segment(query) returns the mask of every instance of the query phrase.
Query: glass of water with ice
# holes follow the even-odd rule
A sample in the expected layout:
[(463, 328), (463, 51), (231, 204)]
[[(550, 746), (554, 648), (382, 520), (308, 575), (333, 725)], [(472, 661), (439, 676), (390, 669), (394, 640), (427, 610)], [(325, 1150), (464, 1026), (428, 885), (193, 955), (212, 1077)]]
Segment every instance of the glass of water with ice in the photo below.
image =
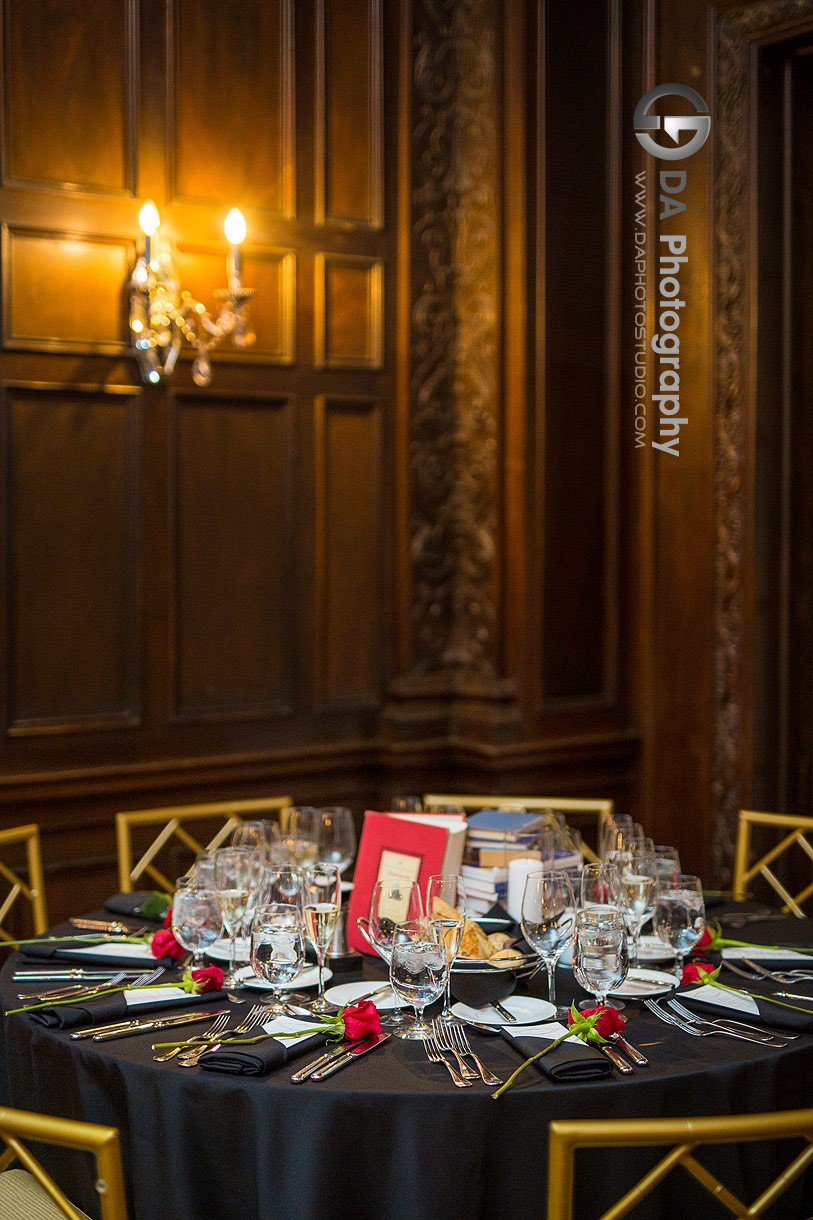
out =
[(678, 980), (682, 977), (684, 956), (694, 948), (706, 925), (706, 916), (701, 880), (693, 875), (678, 873), (660, 877), (653, 919), (653, 925), (658, 936), (672, 947), (676, 955)]
[(416, 1014), (415, 1021), (402, 1032), (398, 1031), (399, 1036), (406, 1039), (425, 1039), (433, 1034), (431, 1028), (422, 1015), (425, 1007), (440, 997), (444, 992), (448, 970), (447, 952), (441, 929), (424, 919), (398, 924), (394, 930), (390, 963), (390, 981), (396, 995), (404, 1002), (413, 1005)]

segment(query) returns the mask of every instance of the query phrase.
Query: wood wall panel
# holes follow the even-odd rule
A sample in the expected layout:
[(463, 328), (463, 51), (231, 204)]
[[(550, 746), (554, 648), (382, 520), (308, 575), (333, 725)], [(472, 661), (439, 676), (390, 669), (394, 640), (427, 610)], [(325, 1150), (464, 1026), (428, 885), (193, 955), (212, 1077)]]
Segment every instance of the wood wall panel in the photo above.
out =
[(37, 185), (61, 189), (76, 188), (104, 194), (133, 192), (135, 184), (135, 109), (137, 61), (133, 36), (135, 0), (6, 0), (4, 42), (5, 95), (3, 185)]
[(373, 258), (320, 254), (315, 259), (315, 284), (316, 364), (335, 368), (377, 368), (381, 366), (383, 350), (383, 264)]
[(8, 512), (5, 535), (8, 630), (8, 731), (12, 734), (61, 732), (135, 724), (139, 715), (140, 616), (138, 606), (138, 549), (139, 391), (117, 392), (66, 386), (30, 388), (7, 386), (4, 391)]
[(383, 568), (382, 494), (384, 485), (383, 468), (381, 403), (367, 397), (318, 397), (315, 406), (316, 536), (315, 559), (315, 638), (317, 707), (378, 703), (381, 683), (381, 595), (385, 586)]
[(172, 195), (209, 204), (225, 200), (240, 206), (266, 208), (285, 216), (294, 213), (293, 88), (293, 47), (292, 0), (243, 0), (238, 4), (224, 4), (219, 0), (195, 0), (194, 4), (173, 0), (173, 69), (170, 83), (174, 129), (169, 134), (168, 146), (172, 151)]
[(134, 244), (127, 240), (15, 228), (3, 226), (4, 270), (4, 347), (42, 350), (111, 353), (125, 351), (126, 317), (125, 287), (133, 260)]
[(175, 507), (174, 554), (175, 715), (180, 718), (240, 717), (276, 714), (287, 709), (291, 699), (290, 672), (292, 625), (296, 620), (296, 597), (291, 585), (291, 523), (292, 402), (267, 396), (233, 397), (213, 391), (209, 394), (188, 393), (176, 396), (174, 417), (173, 494)]
[[(249, 247), (242, 253), (242, 281), (245, 288), (254, 290), (256, 295), (247, 305), (250, 328), (256, 336), (256, 343), (245, 349), (235, 349), (227, 340), (217, 351), (217, 359), (247, 360), (281, 364), (292, 363), (295, 352), (295, 293), (296, 257), (293, 251), (260, 249)], [(226, 286), (226, 256), (223, 248), (211, 249), (178, 245), (176, 257), (176, 268), (184, 289), (206, 305), (212, 315), (216, 317), (220, 304), (214, 293)]]
[(381, 0), (317, 0), (317, 94), (316, 201), (315, 212), (317, 223), (341, 224), (346, 227), (377, 227), (383, 224), (382, 90)]

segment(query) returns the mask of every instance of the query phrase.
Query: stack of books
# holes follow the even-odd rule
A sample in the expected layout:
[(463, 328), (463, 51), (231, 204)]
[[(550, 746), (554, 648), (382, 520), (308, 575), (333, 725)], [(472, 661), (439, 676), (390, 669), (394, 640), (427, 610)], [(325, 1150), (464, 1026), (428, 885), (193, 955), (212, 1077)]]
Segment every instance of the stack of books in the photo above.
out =
[(547, 824), (546, 814), (529, 814), (519, 811), (485, 810), (472, 814), (467, 821), (466, 853), (462, 871), (466, 886), (468, 909), (473, 914), (484, 914), (493, 904), (506, 898), (508, 865), (512, 859), (528, 858), (541, 861), (541, 852), (535, 847), (536, 833)]

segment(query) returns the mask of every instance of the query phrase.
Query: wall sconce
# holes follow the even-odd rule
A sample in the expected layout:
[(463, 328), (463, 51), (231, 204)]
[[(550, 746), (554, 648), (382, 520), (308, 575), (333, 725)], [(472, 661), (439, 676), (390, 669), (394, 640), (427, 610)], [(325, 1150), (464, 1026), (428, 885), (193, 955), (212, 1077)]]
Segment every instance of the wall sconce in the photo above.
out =
[(215, 321), (203, 305), (182, 289), (176, 277), (171, 244), (159, 234), (160, 216), (154, 203), (149, 199), (141, 208), (138, 220), (144, 236), (144, 250), (139, 256), (129, 284), (130, 297), (129, 325), (142, 378), (145, 382), (157, 383), (172, 376), (184, 339), (196, 349), (191, 375), (195, 384), (204, 387), (210, 385), (212, 372), (209, 352), (228, 336), (238, 349), (255, 342), (255, 335), (248, 330), (247, 302), (255, 291), (243, 288), (241, 280), (241, 246), (246, 234), (246, 222), (241, 212), (234, 207), (225, 219), (224, 232), (229, 244), (227, 262), (227, 289), (215, 292), (222, 306)]

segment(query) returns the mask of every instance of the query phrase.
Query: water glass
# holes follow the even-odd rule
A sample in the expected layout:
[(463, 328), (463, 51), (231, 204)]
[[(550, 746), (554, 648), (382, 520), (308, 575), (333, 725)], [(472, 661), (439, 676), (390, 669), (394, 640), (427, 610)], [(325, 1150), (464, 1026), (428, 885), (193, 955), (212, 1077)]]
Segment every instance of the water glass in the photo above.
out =
[(701, 881), (698, 877), (686, 874), (675, 874), (660, 880), (654, 909), (653, 922), (657, 935), (675, 951), (678, 981), (682, 977), (684, 957), (698, 941), (706, 925), (706, 915)]
[(317, 998), (307, 1006), (313, 1014), (324, 1014), (331, 1011), (331, 1006), (324, 998), (324, 984), (323, 973), (326, 954), (334, 936), (340, 913), (340, 872), (334, 865), (318, 864), (302, 873), (302, 912), (306, 936), (316, 951), (319, 981)]
[(595, 1006), (590, 1002), (580, 1007), (602, 1006), (607, 1003), (607, 995), (626, 978), (629, 967), (626, 927), (623, 916), (610, 908), (594, 907), (578, 912), (573, 955), (573, 970), (576, 981), (595, 996)]
[(621, 853), (616, 864), (616, 890), (620, 907), (631, 936), (631, 961), (634, 968), (638, 966), (640, 931), (653, 913), (658, 882), (657, 864), (654, 855), (636, 850), (628, 853)]
[(425, 919), (398, 924), (394, 932), (390, 965), (390, 979), (393, 990), (403, 1001), (412, 1005), (415, 1010), (415, 1021), (398, 1035), (405, 1039), (425, 1039), (432, 1035), (432, 1029), (423, 1016), (423, 1010), (443, 993), (449, 969), (445, 945), (441, 931)]
[(559, 958), (573, 939), (575, 928), (575, 899), (569, 875), (565, 871), (553, 870), (543, 870), (530, 873), (526, 879), (522, 902), (521, 925), (525, 939), (546, 966), (548, 981), (548, 1000), (556, 1005), (554, 970)]
[[(423, 917), (423, 906), (420, 891), (416, 881), (396, 878), (379, 881), (375, 884), (371, 897), (369, 919), (360, 918), (356, 921), (359, 929), (379, 955), (389, 966), (396, 927), (401, 923), (418, 920)], [(399, 1006), (392, 1014), (382, 1018), (382, 1024), (397, 1030), (407, 1026), (409, 1020)]]
[(205, 950), (215, 943), (222, 931), (223, 920), (216, 890), (185, 883), (176, 888), (172, 904), (172, 931), (177, 941), (193, 954), (192, 967), (197, 968), (202, 967)]
[(269, 1006), (268, 1015), (273, 1017), (285, 1014), (285, 996), (279, 989), (282, 985), (289, 984), (301, 973), (305, 957), (304, 939), (301, 918), (301, 912), (297, 906), (279, 903), (272, 903), (258, 906), (254, 914), (251, 931), (251, 965), (255, 975), (269, 983), (272, 989), (272, 995), (263, 1002)]
[(431, 875), (427, 885), (426, 904), (429, 920), (440, 930), (446, 949), (448, 965), (443, 1011), (437, 1019), (445, 1023), (457, 1024), (456, 1018), (452, 1015), (450, 989), (452, 968), (460, 946), (466, 921), (466, 891), (462, 876), (450, 874)]

